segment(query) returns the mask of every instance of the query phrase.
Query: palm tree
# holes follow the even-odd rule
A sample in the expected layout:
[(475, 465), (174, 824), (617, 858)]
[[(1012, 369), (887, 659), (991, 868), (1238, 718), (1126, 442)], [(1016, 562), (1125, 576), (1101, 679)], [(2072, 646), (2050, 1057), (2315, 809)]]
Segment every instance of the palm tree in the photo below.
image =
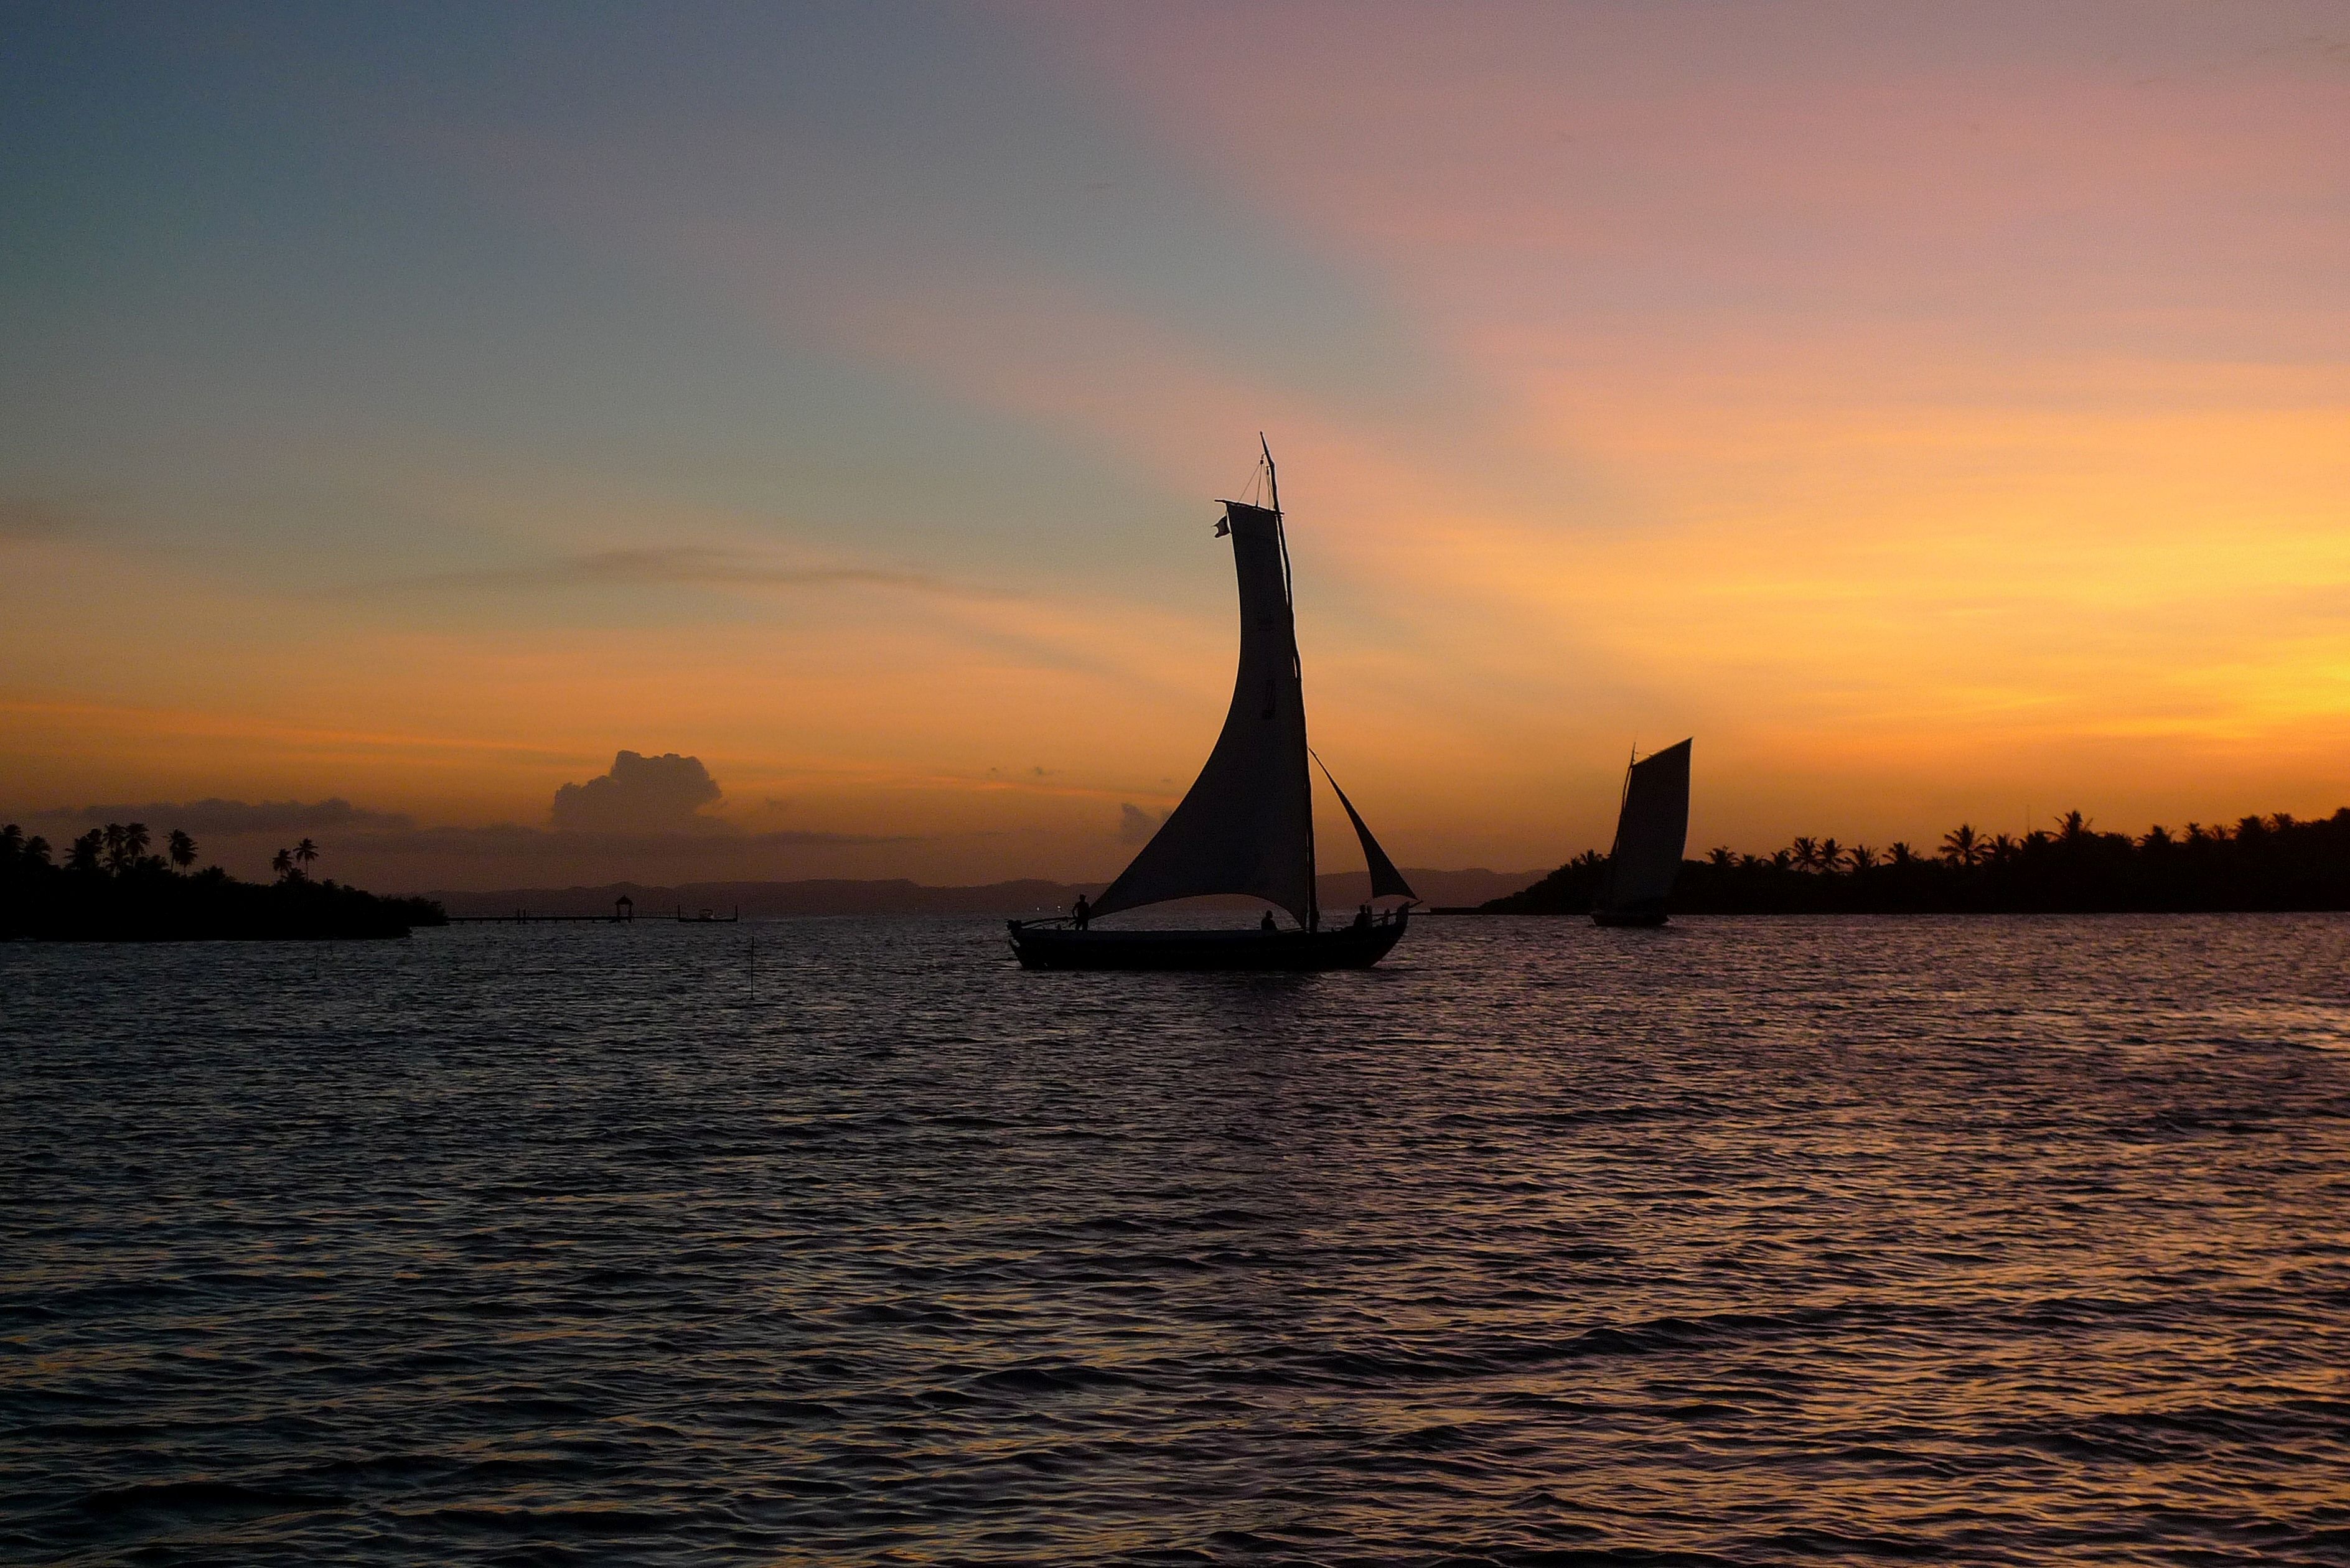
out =
[(73, 840), (69, 852), (68, 869), (96, 874), (100, 868), (105, 839), (101, 830), (94, 828)]
[(1718, 846), (1708, 852), (1707, 863), (1717, 870), (1729, 870), (1737, 860), (1734, 853), (1728, 846)]
[(2142, 850), (2156, 851), (2166, 850), (2173, 846), (2175, 841), (2167, 828), (2160, 825), (2153, 825), (2140, 839), (2139, 846)]
[(270, 864), (273, 871), (283, 880), (289, 879), (294, 872), (294, 861), (291, 850), (281, 848), (273, 857)]
[(1987, 858), (1994, 864), (2003, 863), (2020, 852), (2021, 846), (2016, 839), (2002, 832), (1995, 835), (1989, 842), (1986, 852)]
[(306, 836), (300, 840), (292, 851), (294, 858), (300, 863), (306, 877), (309, 867), (319, 857), (320, 852), (314, 840)]
[(1792, 847), (1792, 860), (1795, 868), (1808, 871), (1818, 867), (1820, 858), (1817, 844), (1813, 838), (1806, 836), (1797, 836), (1794, 841)]
[(1831, 875), (1836, 872), (1843, 863), (1843, 846), (1835, 837), (1826, 837), (1820, 840), (1816, 847), (1816, 866), (1821, 872)]
[(198, 854), (196, 843), (190, 835), (175, 827), (169, 835), (167, 842), (167, 855), (172, 864), (183, 872), (192, 866)]
[(1977, 834), (1970, 825), (1963, 823), (1945, 836), (1940, 851), (1941, 857), (1963, 867), (1972, 868), (1981, 858), (1981, 846)]
[(1906, 868), (1918, 863), (1918, 857), (1913, 848), (1904, 841), (1896, 841), (1887, 852), (1887, 864), (1896, 868)]
[(109, 822), (101, 831), (103, 868), (109, 874), (119, 876), (127, 868), (130, 857), (125, 845), (125, 831), (122, 825)]
[(43, 836), (35, 835), (25, 841), (21, 852), (24, 861), (31, 865), (47, 866), (50, 863), (51, 846)]
[(1865, 845), (1856, 844), (1846, 851), (1846, 858), (1851, 869), (1856, 875), (1865, 873), (1876, 864), (1877, 851)]
[(151, 842), (150, 831), (145, 824), (134, 822), (127, 826), (122, 831), (122, 842), (128, 858), (134, 863), (144, 855)]
[(2068, 812), (2060, 821), (2059, 840), (2068, 846), (2075, 846), (2085, 836), (2091, 821), (2075, 808)]
[(12, 860), (19, 856), (24, 846), (24, 836), (20, 826), (12, 822), (0, 826), (0, 860)]

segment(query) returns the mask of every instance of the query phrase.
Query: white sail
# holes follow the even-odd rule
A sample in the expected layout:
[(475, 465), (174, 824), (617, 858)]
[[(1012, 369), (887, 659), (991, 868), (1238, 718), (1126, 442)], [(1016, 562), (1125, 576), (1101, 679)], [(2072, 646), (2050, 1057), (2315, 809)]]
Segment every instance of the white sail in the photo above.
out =
[(1104, 915), (1152, 903), (1210, 893), (1254, 896), (1287, 911), (1304, 926), (1315, 920), (1313, 828), (1305, 714), (1284, 544), (1278, 512), (1228, 501), (1225, 524), (1233, 548), (1242, 623), (1239, 665), (1232, 704), (1216, 746), (1191, 788), (1149, 842), (1091, 908)]
[(1616, 837), (1598, 908), (1604, 912), (1625, 912), (1662, 908), (1680, 867), (1686, 843), (1692, 741), (1687, 740), (1633, 764), (1629, 769)]

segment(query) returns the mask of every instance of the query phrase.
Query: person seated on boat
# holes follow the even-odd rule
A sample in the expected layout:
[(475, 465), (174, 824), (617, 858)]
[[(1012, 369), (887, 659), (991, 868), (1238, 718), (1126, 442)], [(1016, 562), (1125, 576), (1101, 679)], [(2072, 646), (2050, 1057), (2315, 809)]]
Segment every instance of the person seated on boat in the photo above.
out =
[(1372, 925), (1372, 913), (1369, 904), (1359, 906), (1357, 913), (1352, 924), (1356, 929), (1367, 929)]
[(1091, 907), (1086, 896), (1081, 893), (1078, 897), (1074, 907), (1072, 918), (1075, 929), (1080, 930), (1087, 929), (1092, 911)]
[(1262, 931), (1268, 932), (1274, 931), (1277, 928), (1273, 911), (1268, 909), (1263, 912), (1259, 928)]

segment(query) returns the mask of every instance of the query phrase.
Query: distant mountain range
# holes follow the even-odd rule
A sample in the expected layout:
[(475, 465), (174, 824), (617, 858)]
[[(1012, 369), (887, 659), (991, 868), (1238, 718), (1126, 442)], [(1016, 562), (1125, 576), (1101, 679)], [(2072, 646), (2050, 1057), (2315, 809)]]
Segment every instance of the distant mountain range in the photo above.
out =
[[(622, 896), (630, 898), (639, 919), (706, 909), (754, 918), (834, 915), (905, 915), (1034, 916), (1065, 912), (1081, 892), (1097, 896), (1106, 884), (1024, 879), (966, 887), (930, 887), (909, 880), (815, 879), (795, 881), (701, 882), (661, 887), (623, 882), (590, 887), (431, 891), (423, 896), (439, 901), (452, 916), (509, 914), (608, 914)], [(1447, 906), (1477, 905), (1517, 892), (1544, 878), (1548, 869), (1501, 873), (1480, 867), (1462, 870), (1406, 868), (1405, 875), (1426, 904)], [(1326, 874), (1316, 881), (1322, 905), (1329, 910), (1349, 910), (1369, 898), (1367, 872)], [(1200, 904), (1256, 909), (1260, 900), (1222, 898)]]

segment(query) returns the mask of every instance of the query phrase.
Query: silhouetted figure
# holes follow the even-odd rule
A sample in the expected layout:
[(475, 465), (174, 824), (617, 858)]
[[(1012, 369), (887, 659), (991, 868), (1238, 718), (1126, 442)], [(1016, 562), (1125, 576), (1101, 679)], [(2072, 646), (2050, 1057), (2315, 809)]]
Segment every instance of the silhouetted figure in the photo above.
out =
[(1087, 929), (1091, 918), (1092, 909), (1086, 896), (1081, 893), (1076, 902), (1073, 911), (1073, 923), (1076, 929), (1081, 930)]
[(1272, 932), (1277, 929), (1273, 910), (1268, 909), (1263, 912), (1260, 924), (1260, 930), (1266, 932)]
[(1353, 922), (1356, 929), (1367, 929), (1372, 925), (1372, 913), (1369, 904), (1360, 906)]

